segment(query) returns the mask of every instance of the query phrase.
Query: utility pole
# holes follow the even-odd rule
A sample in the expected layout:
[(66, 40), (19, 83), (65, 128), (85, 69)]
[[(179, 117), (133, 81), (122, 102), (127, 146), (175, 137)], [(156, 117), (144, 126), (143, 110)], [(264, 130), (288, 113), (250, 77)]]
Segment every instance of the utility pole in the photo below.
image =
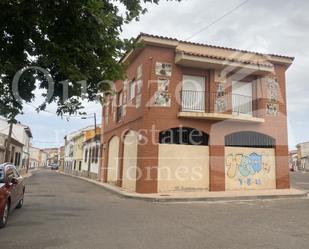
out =
[(13, 126), (13, 122), (10, 122), (9, 131), (6, 144), (5, 157), (5, 162), (9, 162), (10, 160), (10, 147), (12, 134)]

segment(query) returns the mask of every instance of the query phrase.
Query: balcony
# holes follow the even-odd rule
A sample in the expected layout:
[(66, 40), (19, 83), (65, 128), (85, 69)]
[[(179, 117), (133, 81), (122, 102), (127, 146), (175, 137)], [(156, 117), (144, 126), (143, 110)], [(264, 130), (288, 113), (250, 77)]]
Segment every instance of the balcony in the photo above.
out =
[(179, 113), (178, 112), (178, 117), (185, 118), (209, 119), (214, 120), (234, 120), (252, 122), (259, 123), (263, 123), (264, 119), (258, 117), (258, 114), (254, 107), (254, 102), (252, 97), (243, 95), (235, 94), (229, 94), (213, 92), (200, 91), (182, 90), (181, 93), (181, 109)]

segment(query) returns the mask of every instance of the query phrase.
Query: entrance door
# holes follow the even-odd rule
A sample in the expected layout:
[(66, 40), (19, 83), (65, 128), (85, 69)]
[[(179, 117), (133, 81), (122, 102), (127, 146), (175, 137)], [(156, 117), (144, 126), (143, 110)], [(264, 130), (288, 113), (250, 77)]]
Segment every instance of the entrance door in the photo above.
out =
[(114, 137), (110, 140), (108, 150), (108, 164), (107, 181), (108, 183), (116, 185), (118, 178), (118, 172), (119, 154), (119, 139), (118, 137)]
[(199, 112), (205, 112), (205, 77), (193, 76), (189, 75), (185, 75), (183, 76), (182, 89), (182, 111)]
[(124, 143), (123, 164), (123, 168), (122, 187), (124, 188), (135, 192), (136, 190), (136, 185), (137, 167), (137, 163), (138, 141), (138, 137), (136, 132), (135, 131), (131, 131), (125, 136)]
[(236, 81), (232, 82), (232, 96), (233, 114), (236, 115), (248, 115), (252, 116), (252, 83), (250, 82), (239, 82)]

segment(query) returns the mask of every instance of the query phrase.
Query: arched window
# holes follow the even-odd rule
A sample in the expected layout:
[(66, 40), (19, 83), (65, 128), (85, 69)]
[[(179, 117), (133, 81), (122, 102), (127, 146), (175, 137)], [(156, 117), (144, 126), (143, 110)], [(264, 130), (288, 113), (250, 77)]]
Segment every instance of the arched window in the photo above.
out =
[(267, 135), (255, 132), (246, 131), (244, 132), (239, 132), (230, 134), (225, 137), (225, 146), (230, 147), (243, 147), (262, 148), (274, 148), (275, 144), (275, 139)]
[(209, 136), (209, 135), (199, 130), (193, 128), (183, 127), (176, 127), (178, 128), (174, 128), (160, 132), (159, 137), (159, 143), (164, 144), (172, 144), (191, 145), (199, 145), (208, 146)]

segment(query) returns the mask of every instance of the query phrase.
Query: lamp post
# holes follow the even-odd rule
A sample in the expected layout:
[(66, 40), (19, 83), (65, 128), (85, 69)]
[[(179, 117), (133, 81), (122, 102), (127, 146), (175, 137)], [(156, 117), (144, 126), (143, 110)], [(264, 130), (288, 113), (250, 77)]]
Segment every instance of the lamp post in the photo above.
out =
[[(94, 126), (95, 136), (96, 134), (97, 124), (96, 117), (96, 113), (91, 114), (93, 115), (94, 122)], [(80, 119), (87, 119), (90, 117), (83, 117)]]

